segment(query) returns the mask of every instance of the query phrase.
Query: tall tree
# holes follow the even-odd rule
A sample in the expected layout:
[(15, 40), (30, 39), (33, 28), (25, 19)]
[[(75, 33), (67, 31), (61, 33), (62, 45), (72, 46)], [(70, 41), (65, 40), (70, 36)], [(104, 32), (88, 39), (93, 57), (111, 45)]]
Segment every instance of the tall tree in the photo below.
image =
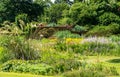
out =
[(44, 7), (43, 3), (42, 5), (35, 3), (31, 0), (1, 0), (0, 3), (1, 1), (0, 6), (2, 6), (0, 10), (0, 18), (1, 16), (3, 21), (6, 20), (14, 21), (16, 15), (23, 13), (27, 14), (30, 20), (36, 20), (38, 15), (43, 13), (44, 11)]
[(50, 7), (51, 8), (47, 10), (50, 11), (48, 13), (48, 17), (49, 15), (50, 22), (54, 22), (57, 23), (57, 19), (58, 21), (61, 17), (62, 19), (62, 14), (64, 10), (68, 10), (69, 8), (68, 4), (64, 3), (58, 3), (60, 4), (55, 4)]

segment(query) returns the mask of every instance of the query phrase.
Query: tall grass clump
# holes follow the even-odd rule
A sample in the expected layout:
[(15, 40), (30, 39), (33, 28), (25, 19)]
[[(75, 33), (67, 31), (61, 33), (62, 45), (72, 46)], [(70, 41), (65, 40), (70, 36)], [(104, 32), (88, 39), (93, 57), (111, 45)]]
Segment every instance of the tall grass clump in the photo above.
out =
[[(13, 36), (9, 35), (11, 36), (5, 36), (1, 38), (3, 40), (0, 42), (0, 46), (4, 48), (3, 49), (7, 50), (5, 51), (7, 52), (3, 51), (4, 52), (0, 55), (5, 55), (6, 54), (11, 55), (12, 59), (18, 59), (27, 60), (31, 60), (38, 59), (40, 57), (39, 52), (37, 49), (33, 48), (31, 44), (30, 45), (30, 41), (25, 39), (24, 37), (18, 36)], [(7, 55), (6, 57), (8, 57)]]

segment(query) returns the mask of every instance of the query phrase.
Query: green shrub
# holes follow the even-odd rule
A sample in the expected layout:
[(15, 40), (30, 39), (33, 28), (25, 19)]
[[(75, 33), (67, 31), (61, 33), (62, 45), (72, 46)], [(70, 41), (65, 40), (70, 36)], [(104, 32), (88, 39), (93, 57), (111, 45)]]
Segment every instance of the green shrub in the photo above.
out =
[(39, 64), (39, 60), (37, 64), (37, 62), (26, 61), (20, 60), (12, 60), (10, 61), (9, 61), (3, 64), (1, 70), (7, 72), (29, 72), (35, 74), (39, 74), (46, 75), (52, 72), (53, 71), (53, 67), (46, 64), (40, 63)]
[(87, 31), (88, 27), (87, 27), (76, 25), (73, 29), (73, 31), (79, 31), (77, 32), (83, 31)]
[(69, 72), (64, 73), (63, 76), (66, 77), (105, 77), (114, 75), (117, 76), (119, 75), (114, 67), (106, 67), (100, 64), (90, 64), (88, 65), (87, 63), (86, 67), (82, 67), (78, 70), (74, 70)]
[(118, 34), (120, 33), (120, 25), (116, 23), (112, 23), (107, 26), (96, 26), (88, 32), (87, 31), (86, 36), (109, 36), (113, 35)]
[(46, 26), (51, 27), (59, 26), (55, 23), (51, 23)]
[(59, 60), (55, 60), (57, 61), (52, 60), (54, 61), (50, 63), (48, 62), (37, 60), (28, 61), (20, 60), (11, 60), (5, 63), (1, 66), (1, 70), (5, 72), (25, 72), (25, 73), (27, 72), (37, 74), (47, 75), (51, 75), (66, 72), (64, 71), (69, 71), (74, 69), (78, 69), (81, 65), (82, 64), (78, 61), (73, 59), (74, 60), (70, 59), (66, 60), (68, 59), (64, 60), (66, 59), (61, 59)]
[(76, 38), (81, 36), (77, 34), (72, 34), (71, 32), (66, 30), (67, 31), (59, 31), (54, 34), (54, 36), (56, 36), (58, 38)]
[(80, 65), (81, 67), (81, 62), (78, 61), (73, 59), (70, 59), (66, 60), (60, 60), (56, 63), (54, 64), (55, 70), (57, 73), (63, 72), (62, 73), (66, 71), (69, 71), (75, 69), (79, 69)]
[(107, 27), (110, 33), (113, 34), (119, 34), (120, 32), (120, 25), (116, 23), (112, 23), (107, 26)]
[(108, 27), (106, 26), (95, 26), (93, 29), (89, 30), (86, 34), (86, 36), (110, 36), (111, 34), (111, 33)]
[(109, 13), (105, 12), (103, 15), (99, 16), (99, 22), (103, 25), (108, 25), (112, 23), (118, 23), (119, 24), (120, 23), (120, 19), (119, 16), (116, 15), (116, 14), (109, 12), (111, 13), (107, 12)]
[(12, 53), (11, 56), (9, 50), (5, 49), (7, 48), (0, 47), (0, 64), (12, 59), (13, 57)]
[(58, 51), (67, 51), (67, 47), (68, 47), (64, 41), (62, 40), (58, 40), (60, 41), (57, 41), (56, 45), (53, 47)]
[(79, 67), (80, 65), (81, 67), (81, 62), (79, 62), (79, 61), (74, 59), (74, 55), (71, 53), (64, 53), (64, 54), (59, 52), (53, 51), (45, 51), (41, 53), (41, 60), (42, 62), (47, 64), (53, 67), (54, 69), (54, 73), (60, 73), (74, 69), (78, 69)]
[(69, 24), (73, 23), (72, 19), (68, 18), (63, 18), (59, 20), (58, 23), (58, 24), (65, 25), (65, 24)]

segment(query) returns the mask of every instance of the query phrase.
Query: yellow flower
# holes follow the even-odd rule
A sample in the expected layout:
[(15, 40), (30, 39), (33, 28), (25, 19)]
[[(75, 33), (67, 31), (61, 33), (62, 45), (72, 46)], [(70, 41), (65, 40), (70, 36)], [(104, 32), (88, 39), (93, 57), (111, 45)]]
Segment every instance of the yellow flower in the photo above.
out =
[(84, 39), (82, 38), (66, 38), (65, 41), (67, 44), (77, 44), (82, 43), (80, 42)]

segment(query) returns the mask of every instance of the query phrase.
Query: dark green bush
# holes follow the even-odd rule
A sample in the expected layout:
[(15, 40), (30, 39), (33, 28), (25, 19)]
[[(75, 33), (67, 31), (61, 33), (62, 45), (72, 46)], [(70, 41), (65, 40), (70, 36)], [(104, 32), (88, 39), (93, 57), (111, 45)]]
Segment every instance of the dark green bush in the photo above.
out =
[(108, 25), (112, 23), (118, 23), (119, 25), (120, 21), (120, 17), (113, 13), (109, 12), (107, 13), (106, 11), (103, 15), (99, 16), (99, 22), (103, 25)]

